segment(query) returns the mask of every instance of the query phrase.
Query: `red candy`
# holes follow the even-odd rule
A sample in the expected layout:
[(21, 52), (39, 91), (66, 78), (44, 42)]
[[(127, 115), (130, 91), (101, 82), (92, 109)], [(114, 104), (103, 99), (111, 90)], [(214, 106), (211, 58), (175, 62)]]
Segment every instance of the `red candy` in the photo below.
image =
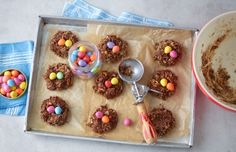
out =
[(84, 52), (80, 51), (79, 53), (78, 51), (78, 56), (80, 59), (84, 59), (83, 58), (86, 54), (86, 52)]
[(107, 80), (106, 82), (105, 80), (105, 86), (108, 88), (110, 88), (112, 85), (111, 81)]
[(90, 57), (86, 55), (86, 56), (82, 59), (88, 63), (90, 62)]

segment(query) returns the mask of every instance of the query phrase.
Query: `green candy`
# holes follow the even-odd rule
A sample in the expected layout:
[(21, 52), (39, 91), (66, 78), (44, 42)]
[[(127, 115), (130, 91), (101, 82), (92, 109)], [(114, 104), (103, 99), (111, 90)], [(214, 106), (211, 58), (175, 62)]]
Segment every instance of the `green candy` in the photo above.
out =
[(63, 79), (64, 75), (62, 72), (58, 72), (56, 76), (58, 77), (56, 78), (60, 80)]

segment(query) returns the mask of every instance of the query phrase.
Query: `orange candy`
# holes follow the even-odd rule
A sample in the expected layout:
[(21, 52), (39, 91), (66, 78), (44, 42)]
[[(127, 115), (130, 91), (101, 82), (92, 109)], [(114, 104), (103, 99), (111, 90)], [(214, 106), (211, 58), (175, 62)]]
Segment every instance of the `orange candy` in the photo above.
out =
[(108, 123), (109, 121), (109, 117), (105, 115), (105, 116), (102, 117), (102, 122), (104, 123)]
[(95, 56), (94, 54), (90, 56), (90, 60), (92, 61), (96, 60), (96, 54)]
[(19, 74), (20, 73), (16, 70), (12, 70), (11, 73), (12, 76), (17, 77)]
[(119, 46), (115, 46), (112, 48), (112, 52), (115, 53), (119, 53), (120, 49), (120, 47)]
[(174, 89), (174, 84), (172, 83), (168, 83), (166, 87), (167, 87), (168, 90), (173, 91), (174, 91), (175, 87)]
[(0, 90), (0, 92), (2, 95), (6, 95), (6, 93), (3, 89), (2, 87)]
[(23, 93), (23, 89), (21, 89), (19, 88), (15, 90), (18, 95), (22, 94)]
[(58, 41), (58, 45), (62, 46), (65, 45), (65, 40), (63, 38)]

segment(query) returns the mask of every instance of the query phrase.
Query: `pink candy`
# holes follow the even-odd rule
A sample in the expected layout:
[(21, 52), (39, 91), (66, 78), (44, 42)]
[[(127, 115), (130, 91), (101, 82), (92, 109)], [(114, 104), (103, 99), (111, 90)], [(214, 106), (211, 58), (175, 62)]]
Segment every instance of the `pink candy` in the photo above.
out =
[(0, 76), (0, 84), (3, 83), (3, 76)]
[(14, 78), (14, 81), (16, 85), (18, 85), (22, 82), (17, 78)]
[(11, 89), (8, 85), (4, 85), (2, 86), (4, 91), (8, 93), (12, 90)]
[(123, 124), (126, 126), (130, 126), (132, 124), (132, 120), (128, 118), (125, 118)]
[(103, 117), (103, 113), (101, 111), (97, 111), (95, 114), (98, 119), (99, 117), (99, 119)]
[(173, 58), (176, 58), (177, 56), (177, 52), (174, 50), (170, 52), (170, 56)]
[(18, 78), (20, 81), (24, 81), (25, 79), (24, 75), (22, 74), (20, 74), (19, 73)]
[(54, 113), (55, 109), (54, 106), (49, 106), (47, 109), (48, 112), (50, 113)]

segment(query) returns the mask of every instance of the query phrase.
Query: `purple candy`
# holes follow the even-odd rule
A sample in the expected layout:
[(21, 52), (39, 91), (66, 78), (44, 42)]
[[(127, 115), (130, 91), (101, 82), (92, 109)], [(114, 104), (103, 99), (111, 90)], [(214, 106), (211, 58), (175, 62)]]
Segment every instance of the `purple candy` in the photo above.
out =
[(24, 75), (22, 74), (20, 74), (19, 73), (18, 78), (20, 81), (24, 81), (25, 79)]
[(130, 126), (132, 124), (132, 120), (128, 118), (125, 118), (123, 123), (124, 123), (125, 126)]
[(107, 46), (110, 50), (111, 49), (115, 46), (114, 42), (109, 41), (108, 43), (107, 41)]
[(3, 87), (3, 90), (8, 93), (11, 91), (10, 87), (7, 85)]
[(95, 114), (98, 119), (99, 117), (99, 119), (103, 117), (103, 113), (101, 111), (97, 111)]
[(48, 112), (50, 113), (54, 113), (55, 109), (53, 106), (49, 106), (47, 109)]
[(78, 64), (80, 65), (78, 66), (85, 67), (87, 65), (86, 61), (82, 60), (79, 60)]
[(22, 82), (17, 78), (14, 78), (14, 81), (16, 85), (18, 85)]
[(177, 56), (177, 52), (174, 50), (170, 52), (170, 56), (173, 58), (176, 58)]
[(86, 54), (89, 56), (93, 55), (92, 54), (91, 50), (90, 52), (89, 50)]

